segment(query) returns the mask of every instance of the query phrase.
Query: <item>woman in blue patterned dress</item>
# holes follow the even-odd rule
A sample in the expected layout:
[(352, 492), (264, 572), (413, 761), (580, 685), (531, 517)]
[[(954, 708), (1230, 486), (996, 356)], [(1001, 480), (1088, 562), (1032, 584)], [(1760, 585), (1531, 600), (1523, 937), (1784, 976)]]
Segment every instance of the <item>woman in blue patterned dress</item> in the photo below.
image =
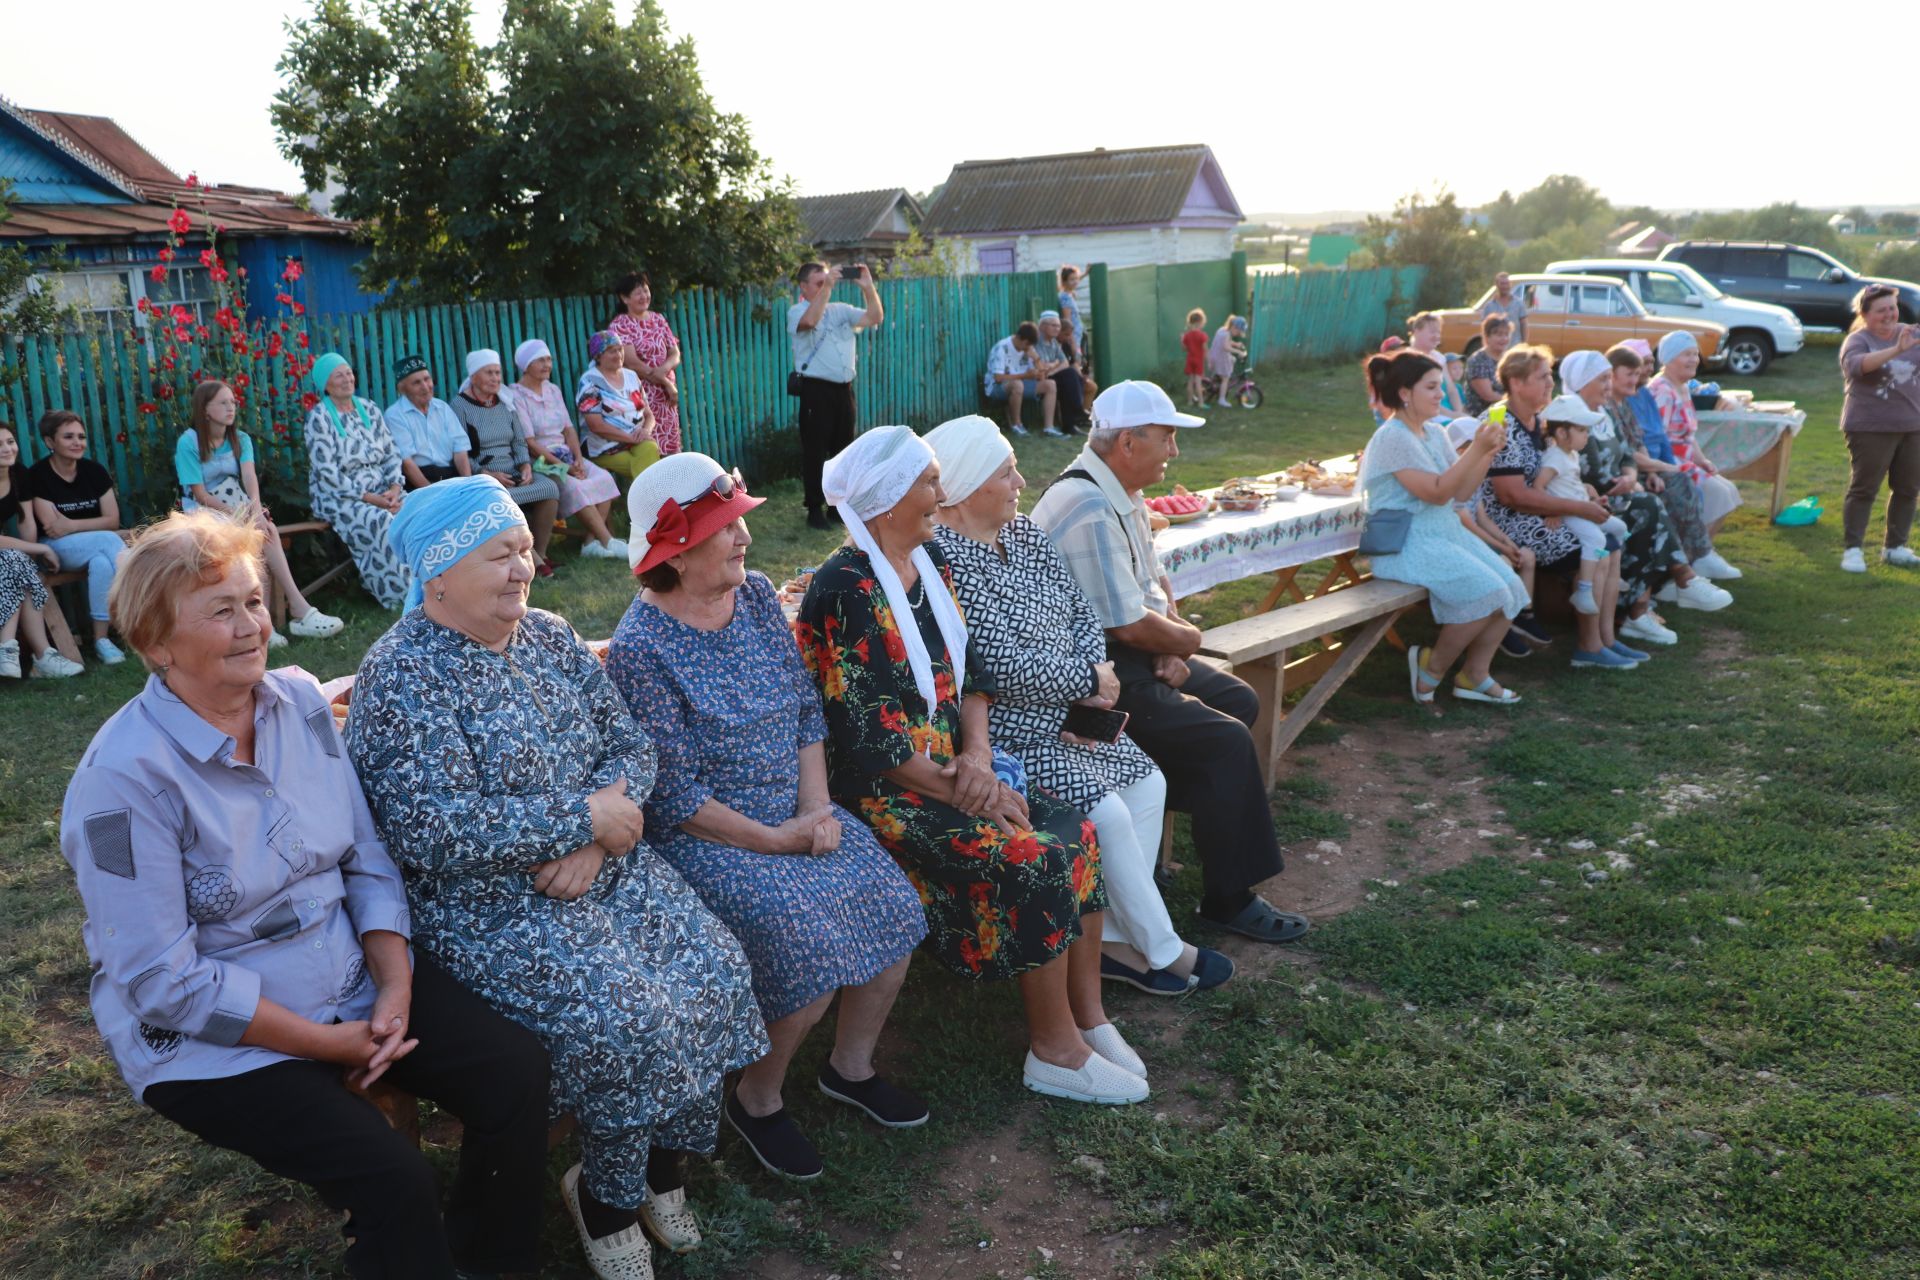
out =
[(659, 753), (659, 771), (645, 810), (654, 844), (737, 936), (752, 963), (754, 986), (773, 1052), (745, 1070), (724, 1114), (768, 1169), (788, 1177), (812, 1178), (823, 1169), (818, 1154), (782, 1106), (782, 1082), (794, 1052), (840, 991), (835, 1048), (818, 1076), (821, 1090), (890, 1127), (912, 1127), (929, 1118), (924, 1103), (885, 1082), (872, 1068), (874, 1047), (926, 926), (917, 892), (866, 827), (829, 800), (821, 704), (768, 578), (745, 570), (746, 513), (761, 503), (708, 456), (682, 452), (656, 463), (636, 479), (627, 497), (634, 535), (629, 554), (643, 587), (613, 636), (606, 671)]
[(1366, 367), (1372, 396), (1390, 415), (1370, 440), (1363, 455), (1361, 481), (1370, 520), (1387, 511), (1407, 512), (1412, 518), (1401, 551), (1370, 557), (1375, 577), (1426, 587), (1439, 634), (1432, 648), (1409, 647), (1411, 692), (1416, 702), (1430, 703), (1449, 666), (1465, 655), (1452, 689), (1454, 698), (1508, 705), (1521, 699), (1493, 680), (1488, 667), (1513, 618), (1529, 603), (1519, 578), (1501, 557), (1463, 524), (1455, 506), (1469, 501), (1506, 438), (1504, 426), (1483, 424), (1468, 444), (1464, 457), (1457, 455), (1440, 424), (1444, 372), (1438, 362), (1414, 351), (1371, 356)]
[(563, 1178), (564, 1195), (595, 1274), (627, 1280), (651, 1275), (648, 1235), (682, 1253), (700, 1241), (683, 1189), (683, 1154), (715, 1148), (724, 1074), (764, 1055), (768, 1046), (740, 947), (675, 871), (644, 844), (641, 809), (654, 783), (655, 757), (596, 660), (562, 618), (526, 607), (533, 541), (520, 510), (497, 480), (480, 476), (446, 480), (409, 494), (391, 529), (395, 547), (413, 570), (409, 610), (369, 651), (360, 669), (347, 730), (348, 745), (382, 836), (407, 877), (416, 945), (510, 1018), (536, 1032), (552, 1055), (555, 1110), (574, 1114), (582, 1133), (583, 1160)]
[(388, 545), (387, 532), (404, 494), (400, 457), (378, 406), (355, 395), (355, 372), (343, 356), (329, 352), (317, 358), (308, 377), (318, 397), (305, 422), (304, 437), (308, 455), (310, 504), (314, 516), (327, 522), (348, 547), (365, 589), (387, 609), (399, 609), (409, 589), (408, 569)]

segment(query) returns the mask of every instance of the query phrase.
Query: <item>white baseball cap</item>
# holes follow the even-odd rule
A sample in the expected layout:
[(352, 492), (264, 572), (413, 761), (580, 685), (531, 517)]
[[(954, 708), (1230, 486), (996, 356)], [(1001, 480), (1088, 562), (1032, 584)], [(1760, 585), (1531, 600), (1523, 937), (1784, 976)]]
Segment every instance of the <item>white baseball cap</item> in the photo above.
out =
[(1197, 428), (1205, 425), (1205, 419), (1177, 411), (1165, 390), (1155, 383), (1135, 380), (1119, 382), (1102, 390), (1091, 404), (1091, 415), (1095, 429), (1125, 429), (1157, 425), (1181, 428)]
[(1570, 394), (1562, 394), (1549, 403), (1540, 415), (1544, 422), (1564, 422), (1592, 429), (1601, 425), (1607, 420), (1601, 411), (1588, 408), (1581, 396)]

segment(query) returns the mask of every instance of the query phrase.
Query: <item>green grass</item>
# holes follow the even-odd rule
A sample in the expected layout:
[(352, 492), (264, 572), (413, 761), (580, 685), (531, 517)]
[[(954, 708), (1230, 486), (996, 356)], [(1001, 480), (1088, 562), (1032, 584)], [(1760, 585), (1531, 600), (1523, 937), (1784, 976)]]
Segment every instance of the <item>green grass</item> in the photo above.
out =
[[(1192, 1001), (1155, 1063), (1166, 1105), (1097, 1113), (1033, 1103), (1017, 1087), (1020, 1011), (1012, 989), (968, 987), (917, 964), (883, 1054), (892, 1070), (933, 1099), (936, 1120), (921, 1132), (879, 1135), (796, 1087), (789, 1098), (833, 1172), (807, 1188), (773, 1183), (727, 1142), (693, 1187), (711, 1243), (667, 1274), (736, 1276), (770, 1250), (790, 1250), (811, 1274), (888, 1275), (889, 1241), (911, 1228), (964, 1275), (985, 1269), (997, 1205), (948, 1199), (946, 1157), (959, 1142), (998, 1130), (1041, 1141), (1071, 1177), (1095, 1177), (1111, 1199), (1099, 1228), (1161, 1227), (1170, 1243), (1154, 1274), (1170, 1277), (1909, 1277), (1920, 1272), (1915, 963), (1920, 962), (1920, 788), (1912, 767), (1920, 717), (1911, 634), (1920, 576), (1836, 574), (1843, 465), (1831, 348), (1814, 347), (1758, 384), (1811, 410), (1795, 459), (1794, 493), (1821, 492), (1831, 514), (1813, 530), (1773, 530), (1750, 504), (1721, 541), (1747, 575), (1729, 612), (1681, 615), (1682, 645), (1630, 677), (1586, 678), (1545, 657), (1501, 669), (1528, 701), (1470, 764), (1440, 754), (1429, 722), (1407, 707), (1393, 662), (1370, 662), (1300, 742), (1275, 820), (1287, 840), (1342, 838), (1326, 746), (1361, 719), (1405, 730), (1406, 748), (1374, 762), (1394, 793), (1422, 792), (1450, 810), (1457, 778), (1476, 773), (1522, 839), (1517, 850), (1404, 884), (1311, 935), (1308, 961)], [(8, 731), (0, 737), (0, 1275), (338, 1275), (334, 1224), (306, 1192), (190, 1141), (130, 1103), (87, 1022), (80, 914), (54, 829), (62, 790), (86, 738), (141, 680), (127, 669), (0, 690)], [(1270, 407), (1184, 434), (1172, 477), (1194, 483), (1352, 450), (1369, 434), (1353, 368), (1263, 371)], [(607, 635), (631, 596), (625, 573), (565, 556), (563, 574), (533, 593), (589, 635)], [(805, 530), (792, 484), (774, 487), (754, 523), (753, 563), (777, 578), (822, 558), (836, 539)], [(325, 603), (351, 620), (344, 636), (284, 651), (323, 678), (348, 671), (389, 619), (344, 592)], [(1221, 589), (1189, 607), (1220, 622), (1258, 603), (1255, 583)], [(1071, 448), (1038, 438), (1022, 442), (1024, 469), (1037, 484), (1065, 465)], [(562, 1211), (549, 1203), (551, 1275), (582, 1275)], [(1612, 849), (1633, 861), (1596, 882), (1580, 869)], [(1711, 802), (1665, 813), (1683, 783), (1705, 787)], [(826, 1044), (816, 1035), (794, 1071), (803, 1083)], [(1175, 894), (1177, 912), (1194, 893), (1190, 870)]]

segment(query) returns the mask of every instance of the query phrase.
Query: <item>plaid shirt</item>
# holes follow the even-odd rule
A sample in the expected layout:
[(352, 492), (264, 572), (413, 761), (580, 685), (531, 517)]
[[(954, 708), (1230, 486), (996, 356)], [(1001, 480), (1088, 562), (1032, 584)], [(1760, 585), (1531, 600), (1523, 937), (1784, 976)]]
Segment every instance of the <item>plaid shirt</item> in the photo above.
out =
[(1103, 461), (1089, 447), (1074, 460), (1069, 469), (1084, 470), (1095, 479), (1093, 483), (1077, 478), (1054, 482), (1032, 510), (1031, 519), (1045, 529), (1105, 629), (1120, 628), (1140, 619), (1149, 611), (1166, 614), (1169, 602), (1161, 587), (1158, 561), (1153, 549), (1144, 496), (1128, 492)]

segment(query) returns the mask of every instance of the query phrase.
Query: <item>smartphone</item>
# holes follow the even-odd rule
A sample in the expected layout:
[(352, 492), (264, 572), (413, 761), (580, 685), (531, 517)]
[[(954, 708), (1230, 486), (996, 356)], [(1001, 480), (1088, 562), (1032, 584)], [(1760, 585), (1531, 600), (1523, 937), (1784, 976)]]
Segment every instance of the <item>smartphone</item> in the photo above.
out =
[(1082, 704), (1074, 704), (1069, 707), (1063, 727), (1066, 732), (1085, 739), (1102, 742), (1115, 742), (1124, 730), (1129, 718), (1126, 713), (1113, 710), (1105, 710)]
[(852, 263), (841, 267), (841, 279), (858, 283), (866, 264), (862, 263)]

